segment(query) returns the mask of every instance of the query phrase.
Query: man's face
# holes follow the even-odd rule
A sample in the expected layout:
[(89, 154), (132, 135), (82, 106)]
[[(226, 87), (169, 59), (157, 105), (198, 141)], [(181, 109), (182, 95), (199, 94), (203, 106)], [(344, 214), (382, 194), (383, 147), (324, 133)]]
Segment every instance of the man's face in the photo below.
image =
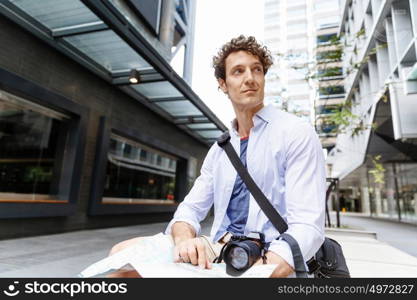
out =
[(251, 53), (244, 51), (238, 51), (232, 53), (226, 58), (225, 63), (226, 71), (225, 69), (226, 80), (220, 79), (218, 81), (223, 92), (227, 93), (233, 104), (236, 108), (247, 109), (256, 107), (263, 103), (265, 79), (263, 67), (258, 57), (251, 54)]

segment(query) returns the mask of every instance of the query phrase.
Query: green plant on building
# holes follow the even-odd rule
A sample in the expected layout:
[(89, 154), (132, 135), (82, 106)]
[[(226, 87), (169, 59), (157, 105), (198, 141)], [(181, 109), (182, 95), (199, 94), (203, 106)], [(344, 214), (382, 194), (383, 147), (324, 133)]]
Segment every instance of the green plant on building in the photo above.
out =
[(368, 171), (368, 173), (372, 175), (375, 184), (381, 184), (381, 185), (385, 183), (385, 169), (380, 161), (382, 157), (381, 155), (378, 155), (371, 157), (373, 168)]
[[(307, 70), (305, 77), (306, 81), (325, 79), (325, 78), (341, 76), (342, 78), (334, 80), (331, 86), (323, 87), (319, 89), (320, 95), (320, 99), (326, 101), (331, 98), (331, 95), (340, 88), (344, 79), (339, 67), (335, 67), (334, 64), (342, 61), (346, 48), (351, 46), (349, 41), (342, 36), (333, 35), (324, 45), (319, 45), (316, 50), (322, 50), (317, 52), (316, 56), (310, 61), (301, 62), (291, 65), (294, 70)], [(340, 104), (327, 116), (324, 122), (335, 125), (331, 133), (336, 134), (344, 133), (354, 137), (367, 130), (376, 128), (376, 123), (369, 124), (366, 114), (357, 114), (353, 112), (354, 105), (350, 99)], [(378, 50), (387, 47), (387, 43), (381, 43), (376, 46), (361, 60), (356, 62), (352, 61), (344, 70), (344, 74), (348, 75), (361, 68), (376, 54)], [(364, 27), (354, 35), (354, 39), (366, 39), (366, 33)], [(290, 61), (294, 59), (294, 54), (290, 53), (289, 55), (277, 54), (278, 59)], [(386, 102), (389, 99), (385, 93), (382, 97), (382, 101)], [(351, 50), (357, 55), (357, 48)]]
[(359, 115), (352, 112), (352, 107), (353, 105), (351, 101), (346, 101), (338, 105), (336, 109), (332, 110), (332, 114), (328, 117), (328, 121), (336, 125), (336, 126), (333, 132), (337, 134), (342, 133), (349, 134), (353, 137), (360, 135), (364, 131), (370, 129), (375, 129), (377, 123), (367, 124), (365, 118), (367, 117), (364, 115)]

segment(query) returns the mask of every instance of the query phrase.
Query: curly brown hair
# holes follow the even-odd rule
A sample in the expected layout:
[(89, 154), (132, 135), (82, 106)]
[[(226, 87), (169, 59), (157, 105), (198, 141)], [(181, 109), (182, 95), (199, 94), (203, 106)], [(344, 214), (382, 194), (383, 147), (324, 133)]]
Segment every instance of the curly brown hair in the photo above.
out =
[(243, 50), (248, 52), (258, 57), (260, 61), (263, 66), (264, 74), (266, 74), (269, 68), (273, 63), (272, 57), (270, 52), (266, 46), (259, 44), (253, 36), (246, 37), (243, 35), (241, 35), (236, 38), (234, 38), (222, 46), (217, 55), (213, 57), (213, 66), (215, 70), (214, 74), (215, 74), (216, 79), (221, 79), (225, 80), (226, 76), (226, 68), (225, 63), (226, 59), (231, 53)]

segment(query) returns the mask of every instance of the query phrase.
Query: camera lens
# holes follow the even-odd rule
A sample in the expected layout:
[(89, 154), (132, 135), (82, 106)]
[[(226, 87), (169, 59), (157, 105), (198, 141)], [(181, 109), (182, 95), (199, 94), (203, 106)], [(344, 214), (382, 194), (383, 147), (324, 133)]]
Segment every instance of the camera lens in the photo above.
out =
[(244, 249), (240, 247), (233, 247), (230, 252), (230, 262), (233, 267), (238, 270), (245, 268), (247, 266), (249, 258), (248, 254), (245, 249)]

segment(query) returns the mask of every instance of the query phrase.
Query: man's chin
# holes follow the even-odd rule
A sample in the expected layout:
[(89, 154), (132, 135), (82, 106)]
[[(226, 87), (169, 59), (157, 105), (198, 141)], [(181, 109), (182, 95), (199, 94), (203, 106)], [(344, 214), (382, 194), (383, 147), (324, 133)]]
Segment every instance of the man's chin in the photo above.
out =
[(263, 105), (263, 99), (261, 100), (260, 101), (259, 97), (246, 97), (248, 98), (240, 99), (238, 100), (240, 101), (232, 101), (233, 104), (238, 107), (245, 108), (253, 108), (258, 106)]
[(261, 98), (258, 96), (250, 96), (252, 97), (248, 97), (243, 100), (243, 104), (244, 103), (250, 106), (257, 106), (263, 103), (263, 99), (259, 99)]

